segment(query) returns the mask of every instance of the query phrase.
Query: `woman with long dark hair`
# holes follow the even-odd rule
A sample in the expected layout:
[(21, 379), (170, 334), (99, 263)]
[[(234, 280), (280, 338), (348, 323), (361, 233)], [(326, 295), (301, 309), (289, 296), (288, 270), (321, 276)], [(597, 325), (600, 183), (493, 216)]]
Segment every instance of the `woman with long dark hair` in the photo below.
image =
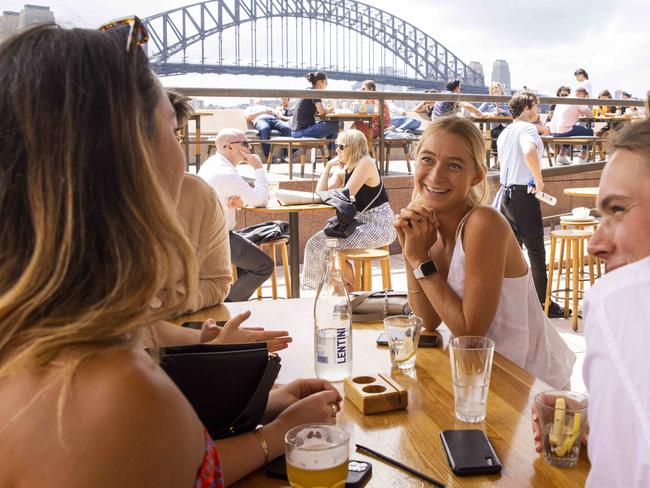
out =
[(42, 486), (91, 487), (139, 486), (212, 488), (231, 483), (284, 452), (283, 436), (292, 426), (312, 422), (334, 422), (340, 396), (330, 384), (317, 380), (295, 382), (272, 392), (265, 415), (270, 421), (257, 431), (213, 442), (185, 397), (144, 348), (156, 351), (155, 324), (186, 307), (186, 296), (174, 294), (158, 309), (150, 305), (160, 292), (183, 286), (187, 295), (195, 294), (198, 280), (196, 258), (175, 209), (184, 173), (184, 155), (177, 139), (177, 119), (169, 100), (149, 67), (147, 57), (138, 44), (146, 43), (147, 32), (136, 17), (105, 26), (107, 33), (82, 29), (64, 30), (50, 24), (27, 30), (0, 45), (0, 250), (0, 486)]

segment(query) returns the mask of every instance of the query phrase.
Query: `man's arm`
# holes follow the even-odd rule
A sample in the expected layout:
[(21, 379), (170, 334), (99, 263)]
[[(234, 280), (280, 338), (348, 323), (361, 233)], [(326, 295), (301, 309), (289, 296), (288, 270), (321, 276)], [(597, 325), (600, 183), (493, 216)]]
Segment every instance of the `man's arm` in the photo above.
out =
[(255, 184), (252, 188), (242, 177), (237, 174), (230, 174), (227, 182), (230, 194), (239, 196), (244, 204), (255, 207), (265, 207), (268, 203), (270, 196), (268, 188), (268, 182), (265, 171), (258, 155), (250, 153), (246, 158), (247, 162), (255, 171)]
[(536, 185), (536, 190), (539, 192), (543, 192), (544, 184), (541, 171), (541, 167), (537, 151), (537, 147), (535, 143), (527, 139), (522, 142), (522, 148), (526, 165), (534, 176)]
[(248, 110), (245, 116), (246, 120), (251, 123), (253, 123), (256, 118), (261, 115), (266, 114), (272, 115), (276, 115), (273, 110), (268, 108), (261, 107), (258, 109), (252, 110), (249, 112)]

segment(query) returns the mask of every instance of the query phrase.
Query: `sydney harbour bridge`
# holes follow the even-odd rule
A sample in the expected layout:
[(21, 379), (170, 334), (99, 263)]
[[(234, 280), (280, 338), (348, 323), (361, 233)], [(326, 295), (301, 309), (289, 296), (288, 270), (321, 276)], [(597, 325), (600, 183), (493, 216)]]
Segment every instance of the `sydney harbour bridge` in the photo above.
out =
[(144, 19), (150, 34), (148, 52), (155, 71), (161, 76), (191, 73), (249, 74), (267, 76), (302, 76), (308, 71), (323, 70), (333, 79), (356, 80), (373, 79), (377, 82), (423, 89), (431, 88), (442, 89), (447, 80), (457, 78), (461, 80), (465, 91), (477, 93), (485, 92), (483, 75), (474, 70), (439, 42), (411, 24), (387, 12), (353, 0), (209, 0), (160, 13)]

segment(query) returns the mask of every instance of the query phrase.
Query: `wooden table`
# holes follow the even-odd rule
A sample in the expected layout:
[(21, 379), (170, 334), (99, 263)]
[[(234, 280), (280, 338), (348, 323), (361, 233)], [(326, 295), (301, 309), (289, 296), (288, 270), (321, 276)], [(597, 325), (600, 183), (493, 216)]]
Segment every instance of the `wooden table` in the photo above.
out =
[[(379, 461), (354, 451), (354, 443), (366, 445), (433, 477), (451, 487), (503, 486), (516, 488), (525, 487), (583, 487), (589, 468), (584, 448), (577, 466), (569, 469), (552, 468), (534, 450), (529, 410), (535, 394), (551, 388), (495, 352), (489, 395), (486, 421), (479, 424), (462, 423), (455, 418), (449, 359), (446, 349), (418, 349), (416, 368), (410, 372), (392, 372), (392, 377), (409, 391), (409, 407), (405, 410), (364, 416), (348, 401), (344, 400), (337, 422), (350, 433), (351, 458), (369, 461), (373, 466), (373, 473), (367, 487), (412, 487), (431, 486)], [(251, 308), (253, 314), (247, 324), (289, 330), (295, 342), (288, 349), (280, 352), (282, 367), (278, 381), (285, 383), (297, 378), (314, 376), (313, 322), (312, 316), (313, 300), (304, 298), (296, 300), (230, 303), (194, 314), (192, 320), (210, 318), (223, 319)], [(501, 475), (457, 477), (452, 474), (439, 438), (440, 431), (451, 429), (469, 429), (474, 428), (486, 431), (503, 465)], [(375, 341), (383, 327), (381, 323), (353, 324), (353, 372), (354, 376), (382, 372), (391, 373), (388, 348), (376, 346)], [(285, 487), (289, 483), (267, 478), (261, 468), (237, 483), (237, 487)], [(440, 330), (446, 345), (449, 337), (448, 329)], [(342, 383), (336, 383), (337, 387), (342, 393)], [(180, 316), (178, 323), (189, 319)]]
[(300, 298), (300, 247), (299, 224), (299, 217), (300, 213), (317, 211), (334, 210), (333, 206), (322, 204), (292, 205), (282, 206), (275, 200), (270, 200), (268, 207), (244, 207), (244, 211), (255, 213), (268, 213), (272, 214), (285, 213), (289, 213), (289, 231), (290, 235), (289, 246), (289, 256), (291, 279), (291, 296), (294, 298)]
[(185, 142), (184, 140), (187, 169), (189, 172), (189, 148), (190, 144), (189, 135), (189, 122), (192, 121), (195, 123), (195, 159), (196, 171), (198, 172), (201, 163), (200, 159), (201, 155), (201, 117), (206, 117), (215, 115), (211, 112), (204, 112), (196, 111), (189, 114), (184, 127)]
[(580, 187), (578, 188), (565, 188), (563, 191), (566, 195), (580, 197), (588, 197), (597, 198), (598, 194), (598, 187)]

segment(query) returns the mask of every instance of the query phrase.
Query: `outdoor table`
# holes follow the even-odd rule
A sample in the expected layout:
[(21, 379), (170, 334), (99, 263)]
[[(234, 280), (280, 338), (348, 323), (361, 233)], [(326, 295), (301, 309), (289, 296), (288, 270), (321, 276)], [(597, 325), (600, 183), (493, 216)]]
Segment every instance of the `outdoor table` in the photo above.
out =
[(300, 298), (300, 255), (299, 216), (301, 212), (308, 212), (334, 210), (334, 207), (324, 204), (285, 205), (280, 205), (277, 201), (272, 199), (266, 207), (244, 207), (244, 211), (255, 213), (268, 213), (272, 214), (285, 213), (289, 213), (289, 231), (290, 235), (289, 246), (289, 257), (291, 281), (291, 292), (293, 298)]
[(580, 197), (588, 197), (597, 198), (598, 194), (598, 187), (580, 187), (578, 188), (565, 188), (563, 191), (566, 195)]
[(204, 112), (196, 111), (189, 114), (183, 130), (185, 137), (184, 141), (187, 169), (189, 172), (189, 148), (190, 144), (189, 135), (189, 122), (194, 120), (195, 126), (195, 159), (196, 171), (198, 172), (201, 163), (200, 159), (201, 155), (201, 117), (206, 117), (215, 115), (211, 112)]
[[(486, 421), (476, 424), (462, 423), (455, 418), (450, 366), (447, 348), (450, 332), (444, 327), (439, 328), (445, 347), (418, 349), (416, 369), (403, 372), (391, 370), (388, 347), (378, 347), (375, 342), (383, 327), (381, 323), (353, 324), (353, 376), (376, 375), (380, 372), (389, 374), (408, 391), (408, 409), (364, 416), (352, 403), (344, 399), (336, 422), (350, 434), (350, 458), (371, 462), (373, 475), (366, 487), (417, 487), (429, 485), (376, 459), (355, 451), (354, 444), (359, 443), (401, 462), (442, 482), (448, 487), (502, 486), (507, 487), (583, 487), (590, 467), (584, 447), (581, 454), (577, 467), (564, 469), (552, 467), (535, 451), (531, 423), (531, 407), (535, 394), (552, 388), (495, 352), (488, 398)], [(292, 300), (230, 303), (175, 319), (178, 324), (187, 320), (225, 319), (249, 309), (253, 313), (246, 325), (289, 331), (294, 340), (287, 350), (280, 351), (282, 368), (277, 382), (283, 384), (298, 378), (314, 377), (313, 316), (313, 298), (291, 299)], [(503, 466), (501, 473), (496, 475), (458, 477), (452, 474), (439, 437), (441, 432), (449, 429), (480, 429), (486, 432)], [(238, 487), (287, 487), (289, 482), (268, 478), (260, 468), (234, 485)], [(334, 384), (343, 395), (343, 383)]]

